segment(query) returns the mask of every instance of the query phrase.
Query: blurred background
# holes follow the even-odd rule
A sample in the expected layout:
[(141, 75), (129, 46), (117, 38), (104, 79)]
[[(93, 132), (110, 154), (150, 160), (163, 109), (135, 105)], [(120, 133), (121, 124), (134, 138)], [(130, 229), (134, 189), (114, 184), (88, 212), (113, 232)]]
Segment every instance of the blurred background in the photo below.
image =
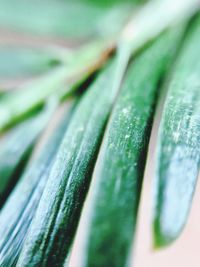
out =
[(122, 1), (118, 0), (72, 0), (46, 0), (42, 1), (36, 0), (12, 0), (14, 1), (0, 0), (0, 55), (1, 59), (0, 66), (0, 87), (7, 88), (15, 87), (23, 81), (45, 72), (56, 65), (62, 60), (66, 60), (70, 52), (70, 49), (74, 49), (78, 46), (102, 38), (112, 37), (119, 33), (121, 29), (130, 16), (143, 1), (141, 0), (126, 0)]

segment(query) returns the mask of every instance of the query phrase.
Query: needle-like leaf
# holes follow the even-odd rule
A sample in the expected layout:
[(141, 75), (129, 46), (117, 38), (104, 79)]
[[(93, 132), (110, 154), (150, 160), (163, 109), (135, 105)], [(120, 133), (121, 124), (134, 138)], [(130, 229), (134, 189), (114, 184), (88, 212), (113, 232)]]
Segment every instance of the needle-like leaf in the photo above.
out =
[[(123, 58), (123, 52), (114, 62), (106, 68), (83, 97), (75, 112), (60, 148), (38, 208), (18, 262), (18, 266), (35, 266), (40, 263), (44, 266), (61, 266), (64, 262), (66, 256), (72, 241), (77, 225), (81, 210), (88, 188), (98, 150), (106, 123), (115, 99), (117, 95), (126, 66), (126, 53)], [(119, 59), (124, 60), (124, 62), (119, 61)], [(92, 104), (95, 103), (95, 108)]]
[(51, 101), (40, 114), (33, 117), (23, 123), (19, 125), (10, 132), (4, 137), (2, 139), (0, 143), (0, 196), (0, 207), (2, 206), (6, 198), (19, 177), (32, 150), (35, 144), (37, 139), (46, 126), (52, 115), (55, 110), (56, 104)]
[(106, 134), (99, 155), (91, 186), (88, 202), (88, 208), (85, 206), (85, 228), (84, 243), (88, 244), (84, 247), (84, 257), (88, 260), (81, 266), (94, 267), (104, 267), (111, 266), (115, 267), (128, 266), (129, 256), (134, 235), (141, 188), (144, 170), (154, 111), (157, 98), (160, 80), (162, 79), (173, 59), (182, 38), (184, 31), (184, 27), (180, 27), (162, 36), (136, 58), (131, 64), (129, 68), (106, 130)]
[(199, 51), (200, 37), (200, 20), (198, 17), (187, 36), (173, 73), (170, 83), (163, 114), (160, 130), (157, 155), (156, 185), (155, 213), (154, 216), (154, 243), (155, 247), (166, 246), (177, 238), (180, 234), (186, 222), (190, 208), (200, 165), (200, 74), (200, 55)]
[[(65, 108), (61, 115), (63, 115), (58, 120), (52, 129), (48, 129), (48, 136), (44, 135), (42, 138), (43, 144), (42, 146), (29, 164), (17, 185), (7, 201), (0, 214), (0, 266), (15, 266), (26, 235), (35, 212), (44, 188), (47, 181), (52, 164), (67, 127), (73, 110), (73, 105), (71, 109), (72, 102), (65, 107)], [(46, 141), (43, 141), (44, 137)]]

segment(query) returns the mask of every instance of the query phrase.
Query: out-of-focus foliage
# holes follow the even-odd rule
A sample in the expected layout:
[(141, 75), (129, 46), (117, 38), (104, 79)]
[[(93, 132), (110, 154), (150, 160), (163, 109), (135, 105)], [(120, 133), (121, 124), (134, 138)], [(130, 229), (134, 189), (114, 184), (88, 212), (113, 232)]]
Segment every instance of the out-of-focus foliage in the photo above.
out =
[(56, 98), (60, 101), (65, 97), (71, 95), (76, 85), (83, 81), (101, 65), (107, 57), (107, 50), (109, 50), (109, 44), (102, 42), (97, 42), (93, 44), (85, 47), (74, 54), (68, 64), (63, 65), (58, 67), (53, 71), (50, 72), (36, 80), (23, 86), (16, 91), (12, 92), (12, 94), (6, 95), (0, 102), (0, 132), (1, 132), (23, 119), (33, 111), (39, 107), (52, 95), (56, 95)]
[(10, 1), (6, 0), (1, 0), (0, 5), (0, 28), (7, 28), (16, 31), (27, 32), (30, 34), (69, 38), (78, 38), (78, 39), (97, 36), (116, 34), (122, 27), (130, 15), (133, 11), (134, 1), (113, 1), (115, 0), (108, 1), (74, 0), (76, 1), (46, 0), (41, 1), (37, 0), (14, 0)]
[(59, 58), (50, 51), (43, 49), (30, 48), (17, 46), (5, 46), (0, 46), (0, 79), (17, 78), (26, 77), (31, 75), (35, 75), (48, 70), (53, 67), (59, 64)]

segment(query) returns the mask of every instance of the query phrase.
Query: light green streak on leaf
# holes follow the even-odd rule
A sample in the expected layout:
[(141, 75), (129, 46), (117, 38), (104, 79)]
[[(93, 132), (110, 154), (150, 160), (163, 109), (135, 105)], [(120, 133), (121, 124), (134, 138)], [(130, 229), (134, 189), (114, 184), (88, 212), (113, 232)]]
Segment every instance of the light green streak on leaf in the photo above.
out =
[[(96, 69), (98, 64), (102, 64), (101, 60), (106, 52), (110, 44), (106, 42), (97, 42), (84, 48), (80, 51), (77, 51), (74, 56), (72, 56), (70, 61), (64, 66), (57, 67), (57, 68), (46, 75), (27, 85), (26, 85), (19, 90), (17, 90), (0, 100), (0, 132), (6, 128), (19, 120), (25, 116), (34, 109), (41, 105), (50, 95), (55, 94), (67, 95), (71, 93), (74, 88), (72, 90), (72, 85), (76, 84), (84, 78), (88, 73), (92, 73)], [(66, 88), (64, 92), (63, 88)]]
[(126, 26), (119, 40), (119, 46), (125, 46), (127, 50), (130, 50), (130, 53), (134, 53), (140, 48), (148, 42), (157, 36), (166, 29), (180, 22), (180, 21), (184, 21), (191, 17), (195, 13), (200, 9), (200, 0), (161, 0), (153, 0), (150, 1), (136, 13)]

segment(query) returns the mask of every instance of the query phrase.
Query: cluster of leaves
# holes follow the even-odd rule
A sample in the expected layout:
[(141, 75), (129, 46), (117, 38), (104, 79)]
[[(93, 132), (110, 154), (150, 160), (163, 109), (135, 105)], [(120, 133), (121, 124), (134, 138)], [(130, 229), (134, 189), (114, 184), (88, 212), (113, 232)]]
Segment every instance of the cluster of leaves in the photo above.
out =
[[(200, 19), (198, 14), (199, 0), (179, 0), (175, 7), (172, 0), (158, 1), (150, 1), (143, 6), (141, 1), (58, 0), (45, 1), (3, 0), (0, 3), (0, 30), (2, 34), (3, 43), (0, 47), (1, 60), (0, 65), (0, 134), (0, 265), (24, 267), (69, 265), (68, 259), (81, 214), (84, 218), (85, 234), (82, 238), (82, 266), (100, 267), (109, 266), (121, 267), (130, 265), (130, 251), (134, 238), (139, 203), (148, 147), (156, 107), (162, 87), (167, 90), (157, 146), (157, 167), (155, 175), (155, 204), (153, 226), (154, 245), (158, 248), (169, 244), (179, 236), (187, 220), (196, 183), (200, 162), (200, 77), (200, 55), (198, 50), (200, 38)], [(86, 196), (89, 204), (83, 207)]]

